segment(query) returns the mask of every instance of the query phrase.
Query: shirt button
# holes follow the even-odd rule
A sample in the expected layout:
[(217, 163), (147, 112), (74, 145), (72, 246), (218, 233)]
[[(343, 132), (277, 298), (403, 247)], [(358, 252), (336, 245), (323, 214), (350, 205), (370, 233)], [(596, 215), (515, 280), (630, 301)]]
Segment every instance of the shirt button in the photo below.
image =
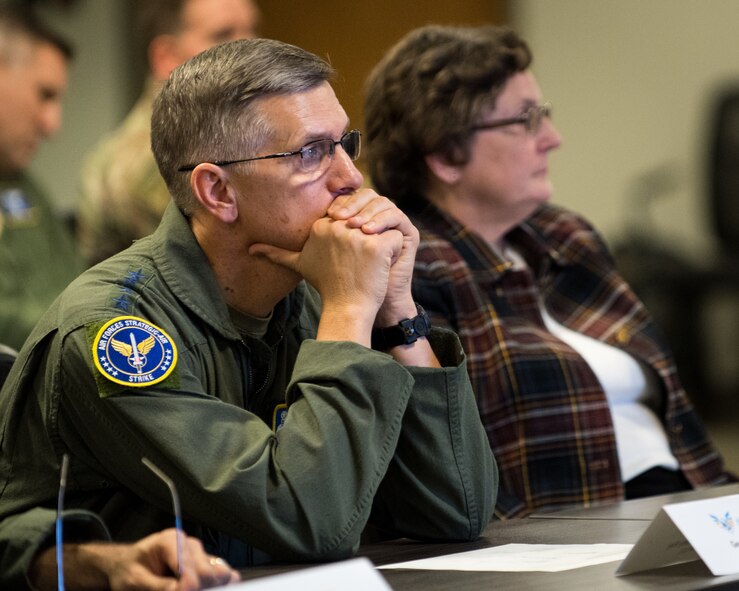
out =
[(617, 332), (615, 337), (617, 342), (621, 345), (626, 345), (630, 342), (631, 338), (629, 330), (625, 327), (621, 327)]
[(671, 432), (676, 435), (678, 435), (682, 433), (683, 429), (683, 425), (680, 423), (675, 423), (671, 428)]

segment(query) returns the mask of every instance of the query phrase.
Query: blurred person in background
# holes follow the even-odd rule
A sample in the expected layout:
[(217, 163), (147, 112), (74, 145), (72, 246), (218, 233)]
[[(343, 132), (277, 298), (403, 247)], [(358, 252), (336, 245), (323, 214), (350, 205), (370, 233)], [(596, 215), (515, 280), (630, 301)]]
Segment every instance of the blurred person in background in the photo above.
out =
[(139, 0), (136, 7), (136, 19), (145, 45), (150, 73), (141, 96), (118, 128), (100, 142), (87, 157), (83, 166), (81, 182), (81, 195), (77, 213), (79, 250), (89, 264), (94, 264), (130, 246), (133, 241), (150, 233), (156, 228), (170, 197), (150, 150), (150, 122), (154, 98), (163, 82), (174, 68), (204, 50), (217, 44), (238, 39), (256, 37), (260, 11), (253, 0)]
[(578, 214), (549, 203), (552, 194), (548, 157), (562, 142), (531, 69), (530, 47), (516, 34), (505, 28), (428, 26), (410, 33), (390, 50), (368, 78), (365, 111), (368, 166), (377, 191), (394, 199), (420, 230), (421, 241), (415, 263), (413, 295), (437, 324), (457, 331), (468, 358), (468, 368), (484, 425), (501, 473), (496, 515), (501, 519), (572, 506), (585, 506), (724, 483), (731, 479), (679, 381), (673, 357), (647, 310), (618, 273), (606, 245), (596, 230)]
[(0, 6), (0, 342), (18, 350), (39, 318), (57, 296), (83, 269), (67, 227), (47, 196), (29, 177), (27, 170), (41, 143), (59, 130), (62, 120), (62, 98), (66, 89), (68, 66), (72, 56), (72, 49), (66, 41), (48, 28), (27, 10)]

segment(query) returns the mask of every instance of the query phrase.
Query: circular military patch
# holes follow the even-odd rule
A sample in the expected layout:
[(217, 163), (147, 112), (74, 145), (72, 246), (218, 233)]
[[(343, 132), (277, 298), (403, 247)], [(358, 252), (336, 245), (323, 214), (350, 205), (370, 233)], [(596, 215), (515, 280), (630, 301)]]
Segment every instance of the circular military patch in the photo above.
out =
[(95, 365), (102, 375), (116, 383), (134, 387), (142, 387), (158, 383), (166, 379), (175, 367), (177, 360), (177, 352), (174, 342), (162, 329), (140, 318), (131, 316), (121, 316), (113, 319), (103, 325), (95, 337), (92, 348), (92, 353)]

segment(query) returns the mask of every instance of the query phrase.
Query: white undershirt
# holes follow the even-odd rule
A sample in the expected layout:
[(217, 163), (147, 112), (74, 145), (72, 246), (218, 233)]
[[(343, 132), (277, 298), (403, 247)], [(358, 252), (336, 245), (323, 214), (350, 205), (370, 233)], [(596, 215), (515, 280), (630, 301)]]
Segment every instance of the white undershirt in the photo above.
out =
[[(554, 320), (540, 301), (540, 309), (546, 328), (555, 336), (565, 342), (584, 358), (596, 376), (604, 390), (611, 412), (622, 478), (625, 483), (647, 470), (657, 466), (675, 470), (679, 468), (678, 462), (671, 452), (664, 427), (650, 406), (656, 406), (659, 399), (659, 385), (654, 371), (637, 360), (626, 352), (568, 328)], [(504, 255), (518, 267), (526, 264), (522, 257), (512, 249), (506, 247)]]

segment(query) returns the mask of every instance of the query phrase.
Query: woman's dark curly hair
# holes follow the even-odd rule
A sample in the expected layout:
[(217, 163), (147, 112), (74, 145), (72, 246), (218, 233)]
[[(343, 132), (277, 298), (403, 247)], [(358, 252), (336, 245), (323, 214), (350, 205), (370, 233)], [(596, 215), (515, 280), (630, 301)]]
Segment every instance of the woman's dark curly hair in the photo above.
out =
[(473, 133), (469, 128), (476, 123), (484, 110), (494, 108), (497, 97), (505, 83), (511, 76), (528, 68), (531, 62), (531, 53), (527, 44), (514, 32), (507, 28), (494, 26), (466, 27), (431, 25), (414, 30), (394, 46), (371, 73), (366, 82), (365, 107), (365, 134), (369, 170), (373, 183), (379, 192), (393, 199), (403, 208), (414, 209), (421, 205), (427, 182), (427, 170), (424, 157), (430, 154), (439, 154), (452, 163), (463, 164), (470, 160), (469, 146)]

